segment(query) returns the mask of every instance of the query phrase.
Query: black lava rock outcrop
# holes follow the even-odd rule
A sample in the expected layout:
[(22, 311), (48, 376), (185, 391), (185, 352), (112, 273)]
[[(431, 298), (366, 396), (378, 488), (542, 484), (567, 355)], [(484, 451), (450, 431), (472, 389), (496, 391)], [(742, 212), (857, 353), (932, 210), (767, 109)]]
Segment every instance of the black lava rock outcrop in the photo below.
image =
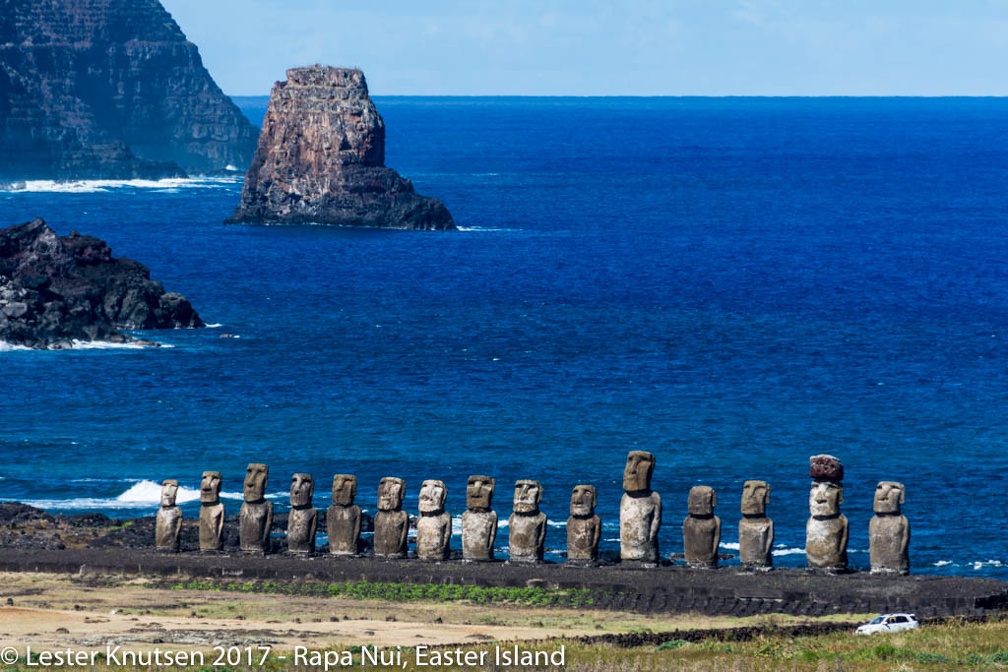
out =
[(196, 328), (206, 326), (185, 297), (175, 293), (166, 293), (161, 283), (150, 280), (149, 269), (127, 258), (114, 259), (105, 241), (75, 233), (60, 238), (41, 218), (0, 230), (0, 341), (13, 345), (39, 349), (55, 349), (71, 347), (75, 341), (124, 343), (132, 340), (118, 329)]
[(416, 194), (411, 182), (385, 166), (385, 125), (369, 95), (364, 75), (360, 70), (318, 66), (287, 70), (287, 80), (274, 85), (255, 156), (245, 178), (241, 202), (228, 222), (269, 223), (312, 223), (404, 229), (443, 230), (456, 228), (450, 213), (440, 201)]
[(187, 40), (177, 24), (157, 0), (0, 0), (0, 158), (0, 180), (119, 178), (151, 178), (220, 171), (229, 166), (243, 170), (252, 158), (257, 131), (228, 97), (224, 95), (204, 67), (196, 46)]

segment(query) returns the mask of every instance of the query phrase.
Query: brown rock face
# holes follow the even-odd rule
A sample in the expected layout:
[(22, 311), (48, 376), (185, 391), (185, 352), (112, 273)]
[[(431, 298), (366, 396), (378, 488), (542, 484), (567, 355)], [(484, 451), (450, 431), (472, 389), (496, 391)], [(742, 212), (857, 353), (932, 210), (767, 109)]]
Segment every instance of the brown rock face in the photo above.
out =
[(444, 230), (456, 228), (450, 214), (440, 201), (415, 194), (412, 184), (385, 165), (385, 125), (369, 95), (364, 75), (360, 70), (318, 66), (287, 70), (287, 81), (274, 85), (256, 153), (246, 176), (240, 204), (228, 222), (289, 223), (309, 222), (335, 225)]
[(12, 180), (159, 177), (247, 166), (254, 151), (256, 130), (224, 94), (203, 66), (196, 46), (187, 40), (168, 12), (155, 0), (4, 0), (0, 7), (0, 177)]

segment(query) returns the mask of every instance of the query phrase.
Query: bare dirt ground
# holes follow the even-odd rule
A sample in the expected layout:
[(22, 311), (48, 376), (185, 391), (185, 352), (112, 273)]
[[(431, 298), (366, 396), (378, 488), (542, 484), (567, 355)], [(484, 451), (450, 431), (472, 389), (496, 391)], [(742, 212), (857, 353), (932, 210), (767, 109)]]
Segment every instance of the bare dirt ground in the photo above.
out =
[(214, 646), (268, 646), (287, 651), (298, 645), (310, 648), (335, 648), (373, 644), (384, 646), (445, 645), (472, 645), (488, 641), (522, 641), (628, 632), (659, 632), (680, 629), (726, 627), (740, 623), (738, 619), (686, 615), (658, 617), (641, 614), (505, 605), (474, 605), (459, 603), (398, 603), (325, 597), (304, 597), (217, 591), (177, 590), (155, 587), (145, 579), (11, 572), (1, 572), (0, 585), (0, 643), (50, 650), (115, 645), (142, 647), (166, 646), (204, 650)]

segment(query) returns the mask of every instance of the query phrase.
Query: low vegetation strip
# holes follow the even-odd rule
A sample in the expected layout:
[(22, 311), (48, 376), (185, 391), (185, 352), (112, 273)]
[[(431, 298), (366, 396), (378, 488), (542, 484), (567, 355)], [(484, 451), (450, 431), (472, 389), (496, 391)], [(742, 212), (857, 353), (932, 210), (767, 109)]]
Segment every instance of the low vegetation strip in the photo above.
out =
[(557, 589), (542, 587), (514, 587), (357, 581), (328, 583), (320, 582), (242, 581), (229, 581), (204, 579), (170, 583), (166, 587), (176, 590), (223, 591), (263, 593), (322, 597), (326, 596), (368, 600), (383, 600), (393, 602), (441, 602), (464, 601), (479, 604), (497, 603), (549, 607), (591, 607), (596, 601), (595, 591), (584, 589)]

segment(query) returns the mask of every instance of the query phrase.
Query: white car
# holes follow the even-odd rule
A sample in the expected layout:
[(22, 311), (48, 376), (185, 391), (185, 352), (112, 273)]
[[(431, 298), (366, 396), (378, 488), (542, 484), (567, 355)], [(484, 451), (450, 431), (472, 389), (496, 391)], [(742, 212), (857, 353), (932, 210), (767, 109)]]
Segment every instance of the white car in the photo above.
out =
[(893, 613), (879, 615), (868, 623), (860, 626), (856, 630), (856, 635), (869, 635), (881, 633), (895, 632), (919, 628), (920, 624), (914, 614), (904, 613)]

